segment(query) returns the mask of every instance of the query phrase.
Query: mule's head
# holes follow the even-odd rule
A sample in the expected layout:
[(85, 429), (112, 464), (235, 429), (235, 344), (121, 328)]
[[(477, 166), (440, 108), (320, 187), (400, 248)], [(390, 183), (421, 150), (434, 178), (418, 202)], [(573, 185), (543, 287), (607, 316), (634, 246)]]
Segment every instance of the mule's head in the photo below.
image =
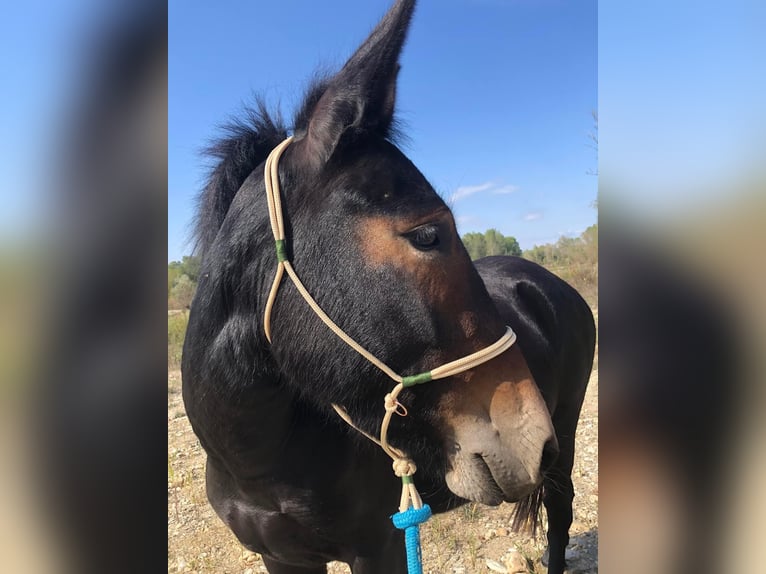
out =
[[(506, 328), (459, 238), (451, 212), (426, 179), (391, 141), (398, 60), (413, 9), (413, 1), (398, 1), (337, 75), (313, 89), (295, 123), (295, 141), (286, 149), (279, 166), (290, 259), (309, 292), (345, 332), (402, 375), (423, 372), (490, 345), (502, 335)], [(398, 398), (408, 411), (407, 417), (394, 417), (389, 434), (390, 443), (408, 453), (426, 476), (450, 489), (458, 497), (491, 504), (516, 500), (530, 493), (541, 482), (541, 469), (557, 451), (550, 415), (517, 345), (496, 358), (460, 375), (407, 389)], [(260, 342), (269, 350), (285, 383), (293, 388), (298, 400), (318, 405), (332, 418), (331, 403), (343, 405), (358, 425), (376, 436), (383, 413), (383, 397), (395, 383), (329, 332), (301, 298), (290, 281), (283, 281), (271, 316), (272, 343)], [(276, 262), (272, 243), (264, 236), (258, 238), (265, 277), (258, 285), (257, 314), (260, 320)], [(250, 215), (258, 229), (265, 231), (262, 201), (255, 198)], [(250, 183), (254, 194), (264, 193), (259, 178)]]
[[(460, 240), (451, 211), (420, 172), (390, 140), (399, 56), (415, 2), (398, 2), (338, 74), (313, 92), (296, 126), (296, 139), (284, 156), (281, 170), (294, 266), (322, 307), (355, 339), (400, 373), (410, 374), (425, 371), (490, 345), (504, 333), (504, 324)], [(522, 498), (541, 482), (541, 469), (557, 451), (549, 413), (517, 345), (499, 357), (463, 374), (405, 391), (399, 398), (410, 414), (394, 420), (390, 442), (410, 454), (426, 471), (444, 477), (450, 490), (459, 497), (491, 504)], [(273, 352), (303, 394), (326, 405), (340, 402), (364, 429), (376, 435), (382, 412), (382, 397), (394, 383), (337, 339), (313, 314), (288, 283), (284, 283), (273, 317)]]

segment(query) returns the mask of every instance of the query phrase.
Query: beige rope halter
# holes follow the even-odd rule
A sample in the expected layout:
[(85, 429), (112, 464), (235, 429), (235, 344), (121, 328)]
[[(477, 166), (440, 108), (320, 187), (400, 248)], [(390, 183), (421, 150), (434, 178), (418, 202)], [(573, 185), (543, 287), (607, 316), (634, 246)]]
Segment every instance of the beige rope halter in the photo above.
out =
[(411, 479), (417, 469), (415, 463), (403, 452), (387, 443), (387, 432), (393, 413), (406, 417), (407, 411), (396, 398), (404, 388), (434, 380), (448, 377), (467, 371), (496, 357), (510, 348), (517, 339), (511, 327), (507, 327), (505, 333), (493, 344), (474, 353), (438, 367), (428, 372), (407, 376), (401, 376), (355, 341), (336, 324), (321, 308), (301, 282), (287, 256), (278, 172), (279, 158), (293, 140), (292, 135), (274, 148), (266, 160), (264, 172), (270, 222), (276, 245), (278, 264), (273, 284), (268, 297), (264, 314), (264, 330), (267, 338), (271, 343), (271, 313), (282, 277), (286, 272), (303, 298), (315, 313), (340, 339), (397, 383), (390, 393), (385, 396), (384, 404), (385, 412), (378, 439), (358, 428), (344, 409), (337, 405), (331, 405), (345, 422), (382, 448), (392, 458), (395, 475), (402, 478), (403, 487), (399, 510), (404, 512), (411, 504), (415, 508), (422, 508), (422, 501)]

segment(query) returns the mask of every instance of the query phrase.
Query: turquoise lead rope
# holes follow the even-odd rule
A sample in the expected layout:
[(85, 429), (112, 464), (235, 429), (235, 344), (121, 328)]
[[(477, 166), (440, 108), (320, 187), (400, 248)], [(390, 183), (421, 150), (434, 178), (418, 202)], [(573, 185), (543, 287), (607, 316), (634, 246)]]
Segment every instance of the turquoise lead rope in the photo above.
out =
[(407, 562), (408, 574), (422, 574), (422, 559), (420, 539), (419, 525), (427, 521), (431, 516), (431, 509), (426, 503), (419, 509), (411, 507), (405, 511), (394, 514), (391, 518), (395, 527), (405, 531), (405, 542)]

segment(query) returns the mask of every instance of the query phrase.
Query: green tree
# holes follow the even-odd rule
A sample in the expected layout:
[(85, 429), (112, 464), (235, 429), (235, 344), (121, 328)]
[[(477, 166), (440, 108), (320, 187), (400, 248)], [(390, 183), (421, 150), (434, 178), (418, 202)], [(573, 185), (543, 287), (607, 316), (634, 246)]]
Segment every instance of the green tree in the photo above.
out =
[(507, 236), (509, 237), (505, 237), (505, 255), (520, 256), (522, 255), (522, 251), (516, 238), (511, 236)]
[(522, 252), (517, 240), (511, 236), (506, 237), (502, 233), (495, 229), (490, 229), (483, 233), (474, 232), (466, 234), (462, 237), (463, 242), (472, 260), (475, 260), (486, 256), (499, 255), (508, 255), (521, 256)]
[(174, 304), (178, 304), (175, 299), (174, 290), (183, 276), (187, 278), (184, 281), (184, 285), (178, 289), (178, 293), (183, 293), (188, 287), (187, 280), (191, 282), (195, 287), (199, 277), (200, 269), (200, 261), (198, 257), (185, 255), (181, 261), (173, 261), (168, 264), (168, 289), (169, 309), (170, 307), (170, 300), (174, 298)]
[(486, 245), (486, 256), (495, 255), (502, 255), (505, 247), (505, 238), (497, 229), (489, 229), (484, 234)]
[(545, 266), (552, 266), (556, 264), (560, 258), (554, 245), (550, 244), (546, 244), (544, 245), (536, 245), (532, 248), (524, 251), (522, 255), (526, 258), (539, 264)]
[(464, 234), (462, 239), (471, 259), (474, 260), (487, 256), (487, 246), (484, 234), (476, 232)]
[(598, 225), (594, 224), (589, 227), (585, 230), (581, 236), (584, 243), (587, 247), (589, 252), (593, 255), (595, 255), (595, 259), (597, 260), (598, 250)]
[(535, 246), (523, 252), (524, 257), (547, 268), (568, 282), (579, 291), (593, 305), (597, 304), (598, 298), (598, 225), (594, 224), (586, 229), (579, 237), (560, 237), (555, 243)]
[(184, 274), (177, 279), (171, 291), (169, 299), (169, 307), (180, 309), (190, 306), (196, 289), (196, 283), (191, 280), (188, 275)]
[(175, 261), (168, 264), (168, 297), (170, 297), (172, 290), (180, 276), (183, 275), (180, 262)]
[(201, 263), (199, 258), (195, 256), (190, 256), (184, 255), (180, 264), (183, 274), (187, 275), (190, 280), (195, 283), (198, 281)]

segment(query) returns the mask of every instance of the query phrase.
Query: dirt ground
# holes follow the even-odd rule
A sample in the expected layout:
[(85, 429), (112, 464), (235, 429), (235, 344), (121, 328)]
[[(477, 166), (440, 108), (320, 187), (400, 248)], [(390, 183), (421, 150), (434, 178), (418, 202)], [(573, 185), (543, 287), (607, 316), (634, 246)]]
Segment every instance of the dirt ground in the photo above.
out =
[[(171, 370), (168, 379), (168, 572), (214, 573), (221, 574), (253, 574), (266, 572), (259, 556), (244, 549), (218, 518), (207, 502), (204, 489), (204, 454), (188, 422), (182, 403), (180, 372)], [(504, 504), (493, 508), (472, 503), (447, 514), (436, 516), (422, 527), (424, 574), (473, 574), (495, 572), (511, 574), (521, 572), (542, 573), (546, 572), (540, 561), (545, 545), (544, 538), (512, 533), (509, 527), (514, 505)], [(577, 451), (573, 473), (575, 491), (574, 516), (567, 555), (570, 573), (590, 574), (598, 571), (598, 367), (596, 363), (585, 399), (576, 437)], [(328, 569), (330, 574), (349, 573), (346, 564), (332, 563)]]

